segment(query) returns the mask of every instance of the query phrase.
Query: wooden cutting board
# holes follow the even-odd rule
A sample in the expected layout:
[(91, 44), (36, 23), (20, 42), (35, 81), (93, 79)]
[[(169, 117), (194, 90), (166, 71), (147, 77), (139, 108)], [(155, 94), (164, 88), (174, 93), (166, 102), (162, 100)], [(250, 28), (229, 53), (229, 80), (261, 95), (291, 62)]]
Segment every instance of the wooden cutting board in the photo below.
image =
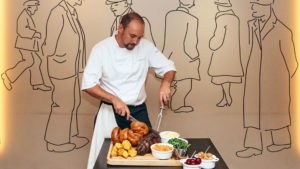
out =
[(151, 153), (146, 154), (143, 156), (138, 155), (134, 157), (129, 157), (126, 159), (120, 156), (115, 157), (111, 157), (111, 153), (113, 146), (113, 144), (111, 143), (108, 151), (107, 158), (107, 164), (112, 165), (124, 165), (128, 166), (132, 165), (137, 166), (182, 166), (182, 164), (179, 160), (175, 160), (173, 157), (170, 159), (164, 160), (160, 160), (154, 157), (153, 157)]

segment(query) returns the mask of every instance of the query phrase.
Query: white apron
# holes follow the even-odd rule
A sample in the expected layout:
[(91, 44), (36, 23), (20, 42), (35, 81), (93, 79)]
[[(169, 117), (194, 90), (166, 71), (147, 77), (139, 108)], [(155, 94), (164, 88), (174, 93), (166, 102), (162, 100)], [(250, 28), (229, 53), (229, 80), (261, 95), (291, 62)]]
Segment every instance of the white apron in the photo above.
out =
[(94, 131), (91, 144), (89, 156), (87, 169), (93, 169), (105, 138), (109, 138), (111, 137), (111, 133), (114, 128), (117, 127), (117, 124), (115, 119), (114, 112), (111, 105), (103, 104), (100, 107), (97, 117)]

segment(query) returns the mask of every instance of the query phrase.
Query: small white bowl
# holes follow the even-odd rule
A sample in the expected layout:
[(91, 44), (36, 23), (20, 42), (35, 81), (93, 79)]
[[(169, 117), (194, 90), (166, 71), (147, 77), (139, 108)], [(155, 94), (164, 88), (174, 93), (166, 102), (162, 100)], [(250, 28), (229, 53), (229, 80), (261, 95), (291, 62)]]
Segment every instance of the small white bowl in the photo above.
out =
[[(173, 145), (165, 143), (158, 143), (151, 145), (151, 150), (152, 154), (155, 158), (162, 159), (167, 159), (171, 158), (173, 150), (174, 150)], [(172, 150), (168, 151), (158, 151), (152, 148), (156, 145), (166, 145), (172, 147)]]
[[(213, 159), (211, 160), (206, 160), (202, 159), (202, 160), (201, 164), (200, 164), (203, 169), (210, 169), (215, 168), (215, 164), (218, 160), (219, 162), (219, 158), (218, 158), (214, 155), (212, 155)], [(195, 156), (196, 157), (198, 157), (197, 153)]]
[(161, 142), (164, 143), (168, 143), (168, 140), (174, 138), (179, 138), (180, 134), (176, 132), (172, 131), (162, 131), (164, 132), (160, 132), (159, 134), (161, 138)]
[(185, 161), (188, 159), (181, 159), (180, 161), (183, 165), (183, 169), (201, 169), (201, 166), (202, 162), (198, 165), (191, 165), (185, 164)]
[(219, 157), (218, 159), (215, 155), (211, 156), (214, 158), (211, 160), (205, 160), (203, 159), (201, 163), (201, 167), (205, 169), (210, 169), (215, 168), (215, 164), (218, 160), (219, 162)]

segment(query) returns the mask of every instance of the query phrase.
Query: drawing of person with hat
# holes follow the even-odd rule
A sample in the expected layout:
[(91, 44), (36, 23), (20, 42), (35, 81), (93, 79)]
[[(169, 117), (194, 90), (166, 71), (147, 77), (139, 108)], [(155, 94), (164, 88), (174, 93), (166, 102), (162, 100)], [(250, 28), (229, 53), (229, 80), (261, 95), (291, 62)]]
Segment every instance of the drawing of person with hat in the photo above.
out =
[[(111, 31), (110, 35), (112, 36), (114, 32), (118, 30), (118, 27), (120, 23), (122, 17), (126, 14), (135, 11), (131, 8), (132, 2), (132, 0), (106, 0), (105, 4), (110, 6), (111, 11), (112, 11), (115, 16), (111, 29)], [(142, 17), (145, 23), (145, 33), (144, 37), (148, 40), (150, 41), (156, 46), (154, 38), (152, 33), (151, 26), (150, 22), (149, 21), (146, 17)]]
[(230, 106), (232, 103), (232, 99), (230, 91), (231, 83), (241, 83), (243, 74), (241, 59), (240, 34), (240, 21), (238, 17), (231, 8), (233, 6), (229, 0), (215, 0), (215, 4), (217, 5), (218, 11), (215, 18), (216, 26), (214, 33), (209, 42), (209, 47), (213, 52), (211, 58), (210, 64), (208, 69), (208, 73), (211, 77), (211, 82), (216, 85), (221, 85), (222, 89), (222, 99), (215, 105), (219, 107)]
[(278, 152), (291, 147), (291, 137), (289, 129), (291, 124), (290, 113), (290, 103), (291, 99), (290, 92), (290, 81), (293, 77), (297, 69), (298, 64), (296, 58), (295, 50), (292, 31), (283, 23), (277, 18), (273, 9), (274, 0), (251, 0), (251, 5), (253, 20), (248, 21), (249, 31), (249, 42), (251, 46), (250, 55), (246, 67), (244, 95), (243, 105), (244, 127), (246, 129), (244, 141), (244, 149), (236, 152), (237, 157), (246, 158), (262, 154), (264, 147), (270, 152)]
[(52, 87), (44, 85), (44, 79), (43, 79), (40, 67), (41, 65), (41, 59), (37, 52), (39, 51), (39, 45), (38, 40), (41, 39), (41, 33), (36, 30), (36, 26), (32, 17), (38, 9), (39, 4), (40, 5), (38, 0), (28, 0), (23, 3), (24, 9), (20, 14), (17, 19), (17, 37), (16, 41), (15, 46), (19, 51), (22, 57), (22, 59), (13, 67), (8, 69), (3, 73), (1, 75), (4, 85), (8, 90), (12, 90), (12, 84), (15, 83), (18, 78), (28, 69), (30, 73), (30, 83), (34, 91), (35, 90), (50, 91)]
[(80, 73), (82, 73), (85, 67), (86, 61), (86, 43), (84, 30), (80, 22), (80, 18), (76, 8), (82, 5), (82, 0), (61, 0), (56, 6), (52, 8), (48, 17), (46, 25), (46, 34), (42, 49), (44, 56), (48, 58), (48, 72), (50, 80), (54, 87), (51, 97), (52, 102), (51, 109), (47, 123), (44, 139), (46, 143), (46, 147), (49, 152), (63, 153), (72, 151), (76, 149), (81, 149), (89, 143), (89, 139), (81, 135), (79, 131), (78, 114), (78, 110), (81, 104), (80, 82)]
[[(175, 113), (188, 113), (194, 111), (193, 106), (187, 104), (186, 100), (192, 89), (193, 80), (200, 81), (200, 71), (199, 73), (200, 61), (198, 48), (198, 27), (199, 19), (195, 16), (190, 13), (190, 9), (195, 6), (195, 0), (179, 0), (179, 3), (177, 9), (168, 12), (165, 17), (165, 25), (164, 42), (162, 51), (164, 55), (174, 62), (177, 70), (173, 86), (174, 92), (172, 95), (170, 103), (171, 110)], [(176, 31), (173, 31), (175, 27)]]

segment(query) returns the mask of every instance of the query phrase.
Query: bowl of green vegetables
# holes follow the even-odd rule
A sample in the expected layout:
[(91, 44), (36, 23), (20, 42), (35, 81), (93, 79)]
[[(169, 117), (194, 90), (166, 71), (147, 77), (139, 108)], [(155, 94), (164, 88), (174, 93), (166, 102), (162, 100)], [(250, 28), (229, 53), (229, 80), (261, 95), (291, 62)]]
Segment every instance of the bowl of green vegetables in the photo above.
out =
[(168, 143), (173, 145), (174, 149), (175, 157), (179, 159), (184, 158), (185, 158), (187, 153), (187, 149), (192, 145), (187, 143), (189, 142), (185, 139), (181, 138), (173, 138), (169, 140), (168, 139)]

